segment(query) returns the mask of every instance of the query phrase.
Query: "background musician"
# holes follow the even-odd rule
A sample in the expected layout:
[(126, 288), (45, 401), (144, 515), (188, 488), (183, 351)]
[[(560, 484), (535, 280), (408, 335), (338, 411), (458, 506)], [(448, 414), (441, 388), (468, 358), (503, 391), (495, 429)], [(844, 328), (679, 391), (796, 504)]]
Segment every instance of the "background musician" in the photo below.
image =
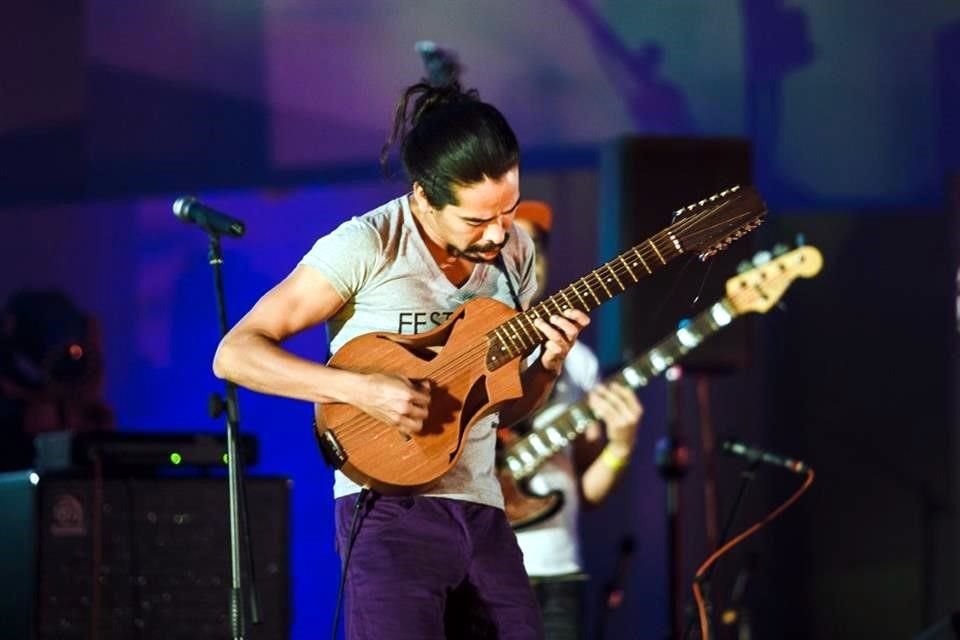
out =
[[(547, 405), (532, 421), (535, 428), (544, 424), (570, 403), (588, 394), (588, 404), (598, 420), (571, 446), (551, 458), (529, 481), (528, 486), (533, 493), (544, 495), (555, 490), (563, 491), (563, 508), (546, 520), (518, 531), (517, 537), (523, 553), (525, 566), (535, 587), (548, 640), (580, 639), (585, 586), (585, 578), (581, 562), (577, 527), (580, 497), (589, 505), (596, 505), (607, 497), (628, 462), (634, 446), (643, 409), (632, 389), (622, 384), (605, 385), (600, 382), (598, 361), (591, 349), (581, 342), (575, 342), (565, 361), (562, 374)], [(535, 297), (540, 299), (547, 280), (549, 235), (552, 227), (552, 211), (546, 203), (524, 200), (517, 208), (514, 226), (524, 228), (535, 241), (538, 289)]]

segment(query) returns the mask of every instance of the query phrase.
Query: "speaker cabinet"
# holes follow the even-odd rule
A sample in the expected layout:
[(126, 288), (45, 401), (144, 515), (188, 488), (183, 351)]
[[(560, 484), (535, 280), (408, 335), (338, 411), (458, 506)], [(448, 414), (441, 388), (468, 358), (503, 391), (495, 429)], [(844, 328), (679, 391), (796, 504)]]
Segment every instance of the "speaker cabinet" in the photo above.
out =
[[(627, 137), (609, 144), (602, 152), (600, 186), (600, 260), (605, 261), (667, 227), (675, 210), (735, 185), (746, 185), (751, 183), (751, 149), (748, 140), (732, 138)], [(598, 346), (603, 364), (609, 367), (641, 353), (678, 328), (678, 322), (705, 309), (723, 296), (725, 281), (736, 274), (736, 265), (754, 254), (755, 238), (753, 233), (735, 242), (725, 251), (702, 264), (694, 258), (677, 260), (604, 307), (599, 312)], [(687, 368), (716, 370), (743, 367), (750, 358), (749, 321), (749, 315), (710, 339), (685, 357), (683, 363)]]
[[(17, 578), (17, 596), (2, 617), (21, 632), (17, 637), (44, 639), (193, 639), (230, 637), (228, 611), (230, 580), (227, 485), (223, 478), (107, 478), (47, 477), (14, 472), (0, 478), (0, 497), (15, 520), (0, 539), (5, 557), (13, 560), (4, 567), (8, 579)], [(255, 569), (263, 623), (255, 627), (248, 622), (248, 638), (286, 638), (289, 634), (289, 571), (288, 548), (289, 492), (286, 479), (248, 476), (246, 486)]]

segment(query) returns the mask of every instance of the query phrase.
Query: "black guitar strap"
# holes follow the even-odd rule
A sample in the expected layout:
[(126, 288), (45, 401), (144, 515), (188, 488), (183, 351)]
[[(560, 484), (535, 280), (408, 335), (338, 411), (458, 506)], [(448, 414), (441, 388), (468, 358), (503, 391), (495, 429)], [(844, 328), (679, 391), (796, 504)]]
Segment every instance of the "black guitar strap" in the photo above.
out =
[(498, 255), (498, 261), (501, 269), (504, 273), (515, 308), (519, 312), (523, 312), (524, 310), (521, 303), (515, 288), (504, 258), (502, 251)]

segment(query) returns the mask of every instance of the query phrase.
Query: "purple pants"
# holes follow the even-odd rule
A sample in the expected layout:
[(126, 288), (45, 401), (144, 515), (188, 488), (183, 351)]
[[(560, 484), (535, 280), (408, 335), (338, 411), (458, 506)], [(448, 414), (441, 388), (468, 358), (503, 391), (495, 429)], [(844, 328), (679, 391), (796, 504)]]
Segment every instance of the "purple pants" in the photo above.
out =
[[(544, 638), (537, 602), (522, 564), (522, 556), (513, 533), (502, 510), (476, 503), (420, 496), (392, 497), (369, 494), (360, 514), (356, 538), (348, 566), (344, 615), (347, 640), (431, 640), (479, 638), (505, 640), (538, 640)], [(357, 494), (336, 500), (337, 547), (342, 561), (345, 556)]]

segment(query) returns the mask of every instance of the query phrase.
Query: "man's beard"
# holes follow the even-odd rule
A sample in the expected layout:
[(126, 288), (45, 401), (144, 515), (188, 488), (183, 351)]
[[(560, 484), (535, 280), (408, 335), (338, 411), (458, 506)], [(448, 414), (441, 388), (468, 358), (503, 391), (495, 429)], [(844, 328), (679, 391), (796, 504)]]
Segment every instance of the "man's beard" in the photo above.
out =
[(460, 258), (476, 263), (487, 263), (492, 262), (497, 258), (488, 259), (481, 256), (481, 254), (493, 252), (499, 252), (506, 244), (510, 238), (509, 234), (505, 234), (503, 242), (498, 244), (496, 243), (478, 244), (470, 245), (462, 250), (459, 249), (450, 244), (446, 244), (446, 251), (451, 257)]

